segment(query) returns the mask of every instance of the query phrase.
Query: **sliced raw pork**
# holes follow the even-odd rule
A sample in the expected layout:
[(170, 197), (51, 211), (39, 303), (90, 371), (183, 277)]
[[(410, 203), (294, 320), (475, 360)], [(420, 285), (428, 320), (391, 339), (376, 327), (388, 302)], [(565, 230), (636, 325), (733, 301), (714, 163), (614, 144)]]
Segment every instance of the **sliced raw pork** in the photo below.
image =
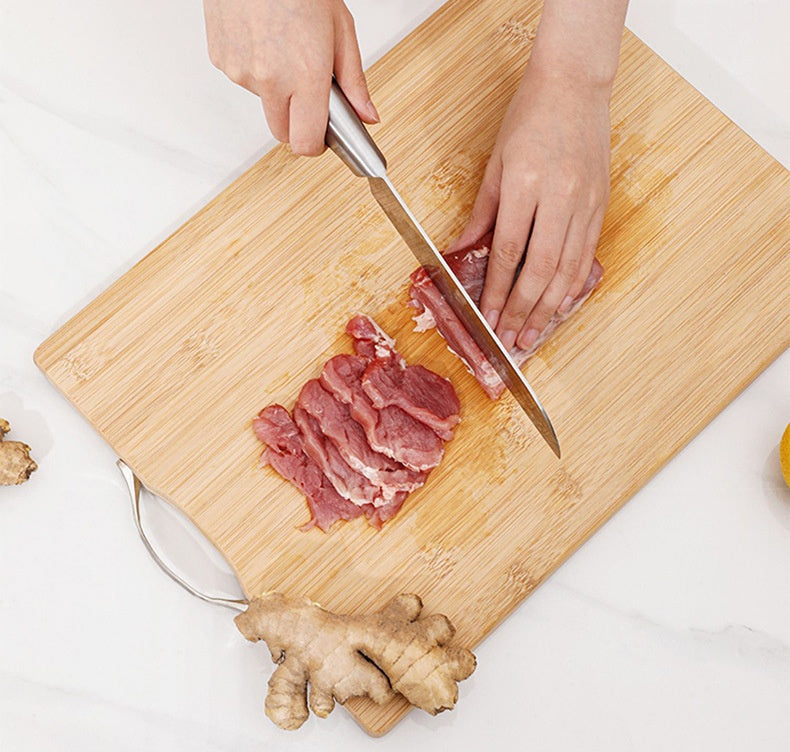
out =
[(369, 361), (362, 377), (362, 388), (374, 407), (379, 410), (393, 406), (397, 407), (432, 429), (441, 439), (450, 440), (453, 435), (453, 429), (459, 422), (460, 403), (452, 384), (446, 379), (420, 365), (409, 366), (394, 348), (394, 342), (368, 316), (356, 316), (348, 323), (347, 330), (354, 339), (355, 352)]
[(391, 362), (380, 362), (376, 361), (368, 365), (362, 377), (362, 385), (365, 393), (375, 408), (380, 410), (387, 407), (396, 406), (430, 428), (442, 439), (449, 440), (453, 438), (453, 430), (460, 420), (459, 413), (460, 405), (456, 392), (448, 380), (419, 365), (403, 367)]
[(317, 420), (297, 404), (293, 411), (293, 419), (302, 436), (305, 452), (322, 471), (340, 495), (357, 505), (371, 504), (380, 505), (386, 501), (383, 497), (381, 489), (347, 463), (333, 442), (324, 435)]
[(311, 520), (303, 526), (303, 531), (315, 526), (326, 532), (335, 521), (353, 519), (364, 514), (363, 508), (342, 497), (319, 468), (305, 452), (301, 433), (288, 412), (284, 407), (275, 404), (264, 408), (253, 422), (253, 427), (257, 437), (266, 444), (261, 459), (272, 466), (282, 477), (296, 485), (306, 497), (311, 514)]
[(443, 455), (443, 444), (441, 438), (431, 429), (395, 405), (386, 406), (379, 410), (373, 404), (363, 389), (362, 379), (370, 361), (361, 356), (342, 354), (333, 357), (326, 363), (320, 377), (322, 385), (338, 399), (349, 406), (351, 417), (362, 426), (369, 444), (374, 450), (391, 458), (414, 470), (430, 470), (438, 465)]
[[(411, 305), (419, 311), (415, 318), (417, 331), (424, 331), (435, 327), (444, 338), (450, 350), (459, 356), (491, 399), (499, 398), (505, 388), (500, 378), (431, 280), (424, 268), (420, 267), (411, 274)], [(474, 246), (444, 255), (448, 263), (475, 303), (479, 305), (487, 269), (492, 236), (490, 232)], [(555, 313), (529, 351), (514, 347), (510, 354), (518, 366), (523, 365), (556, 330), (558, 326), (575, 313), (582, 305), (602, 280), (603, 268), (596, 258), (584, 286), (567, 311)]]
[(395, 348), (395, 343), (368, 317), (356, 316), (347, 327), (354, 340), (355, 355), (337, 355), (326, 363), (319, 379), (312, 379), (302, 387), (292, 415), (281, 405), (272, 405), (262, 410), (252, 424), (256, 434), (266, 445), (261, 459), (294, 484), (307, 497), (312, 519), (302, 529), (316, 526), (325, 531), (338, 519), (348, 520), (364, 515), (376, 529), (397, 514), (409, 493), (425, 483), (430, 470), (438, 464), (443, 454), (443, 438), (449, 438), (458, 420), (459, 401), (449, 381), (420, 366), (408, 366)]
[(396, 361), (399, 365), (406, 366), (405, 361), (395, 349), (395, 341), (384, 332), (370, 317), (363, 315), (356, 315), (346, 325), (346, 331), (353, 339), (353, 345), (355, 353), (370, 362), (388, 360)]
[(311, 415), (316, 421), (325, 437), (334, 444), (347, 464), (381, 489), (383, 500), (392, 499), (397, 492), (403, 491), (410, 492), (423, 485), (427, 477), (427, 472), (413, 470), (372, 449), (360, 424), (351, 417), (348, 405), (340, 401), (330, 392), (325, 389), (318, 380), (313, 379), (306, 383), (299, 395), (297, 406)]

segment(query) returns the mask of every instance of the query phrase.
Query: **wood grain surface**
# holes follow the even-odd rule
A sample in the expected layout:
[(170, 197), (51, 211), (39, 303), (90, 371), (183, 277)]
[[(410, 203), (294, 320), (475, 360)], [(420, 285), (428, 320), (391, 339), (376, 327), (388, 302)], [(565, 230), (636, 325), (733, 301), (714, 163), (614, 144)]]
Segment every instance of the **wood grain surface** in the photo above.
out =
[[(82, 412), (149, 488), (183, 509), (228, 558), (248, 595), (267, 590), (306, 595), (333, 610), (355, 612), (376, 608), (399, 591), (421, 594), (428, 612), (445, 612), (458, 627), (457, 642), (473, 647), (790, 343), (790, 181), (785, 170), (631, 34), (626, 31), (612, 105), (612, 197), (598, 253), (606, 271), (600, 290), (524, 368), (557, 428), (564, 455), (559, 462), (508, 396), (492, 404), (434, 333), (415, 335), (406, 302), (407, 278), (416, 262), (369, 196), (365, 182), (352, 176), (332, 153), (315, 160), (297, 159), (281, 146), (266, 156), (39, 347), (35, 360), (55, 386)], [(354, 312), (370, 313), (394, 337), (409, 362), (423, 364), (451, 378), (461, 397), (462, 423), (427, 485), (410, 497), (399, 516), (379, 533), (359, 519), (326, 533), (296, 530), (309, 516), (301, 494), (257, 460), (261, 448), (250, 427), (256, 411), (275, 400), (290, 408), (304, 380), (315, 377), (328, 356), (351, 349), (342, 328)], [(459, 233), (471, 205), (502, 115), (526, 62), (538, 19), (538, 2), (459, 0), (446, 5), (369, 70), (369, 81), (384, 121), (373, 133), (389, 162), (391, 178), (440, 247)], [(358, 699), (347, 705), (370, 734), (385, 733), (409, 710), (404, 701), (380, 707)]]

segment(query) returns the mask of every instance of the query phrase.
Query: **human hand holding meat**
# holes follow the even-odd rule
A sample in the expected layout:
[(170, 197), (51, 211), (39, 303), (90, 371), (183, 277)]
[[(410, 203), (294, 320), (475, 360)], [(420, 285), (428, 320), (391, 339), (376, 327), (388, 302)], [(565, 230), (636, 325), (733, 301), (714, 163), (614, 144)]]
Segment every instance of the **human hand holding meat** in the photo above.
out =
[[(556, 311), (565, 311), (582, 289), (591, 269), (609, 195), (609, 164), (610, 142), (609, 99), (616, 69), (627, 0), (546, 0), (530, 62), (504, 119), (467, 226), (448, 252), (473, 244), (494, 227), (493, 241), (480, 309), (507, 348), (529, 350)], [(523, 269), (516, 274), (526, 248)]]
[(296, 154), (312, 156), (322, 154), (328, 118), (329, 94), (333, 73), (341, 88), (361, 119), (367, 123), (379, 123), (379, 116), (371, 100), (364, 75), (352, 16), (342, 0), (203, 0), (209, 53), (212, 63), (235, 82), (260, 97), (269, 127), (274, 137), (282, 142), (288, 142)]

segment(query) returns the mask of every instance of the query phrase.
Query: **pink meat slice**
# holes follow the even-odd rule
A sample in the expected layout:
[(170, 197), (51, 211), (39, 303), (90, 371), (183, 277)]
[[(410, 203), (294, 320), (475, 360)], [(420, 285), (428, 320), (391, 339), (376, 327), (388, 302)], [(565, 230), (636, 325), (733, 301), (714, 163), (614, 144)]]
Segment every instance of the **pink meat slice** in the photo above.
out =
[[(487, 394), (493, 399), (499, 398), (505, 388), (501, 380), (433, 283), (424, 268), (420, 267), (411, 274), (411, 305), (419, 311), (415, 319), (418, 332), (435, 327), (445, 339), (450, 350), (459, 356)], [(490, 232), (474, 246), (445, 255), (448, 263), (475, 302), (479, 305), (487, 269), (491, 238)], [(514, 347), (511, 354), (517, 365), (521, 366), (551, 337), (558, 327), (580, 308), (600, 282), (603, 275), (603, 268), (596, 258), (584, 286), (566, 312), (556, 312), (529, 351)]]
[(423, 267), (419, 267), (411, 276), (411, 303), (420, 313), (415, 317), (417, 331), (425, 331), (435, 326), (446, 342), (449, 349), (461, 359), (490, 398), (495, 399), (499, 397), (504, 389), (502, 381), (436, 287)]
[(460, 402), (454, 388), (448, 380), (419, 365), (404, 367), (390, 360), (386, 361), (376, 360), (368, 365), (362, 377), (362, 385), (364, 390), (374, 407), (380, 410), (390, 406), (396, 406), (430, 428), (442, 439), (449, 440), (453, 438), (453, 430), (459, 421)]
[[(260, 458), (270, 465), (285, 479), (296, 485), (305, 496), (311, 513), (311, 520), (300, 529), (307, 530), (314, 526), (326, 532), (336, 520), (350, 520), (365, 514), (367, 510), (342, 497), (317, 465), (304, 451), (304, 443), (299, 429), (285, 408), (275, 404), (264, 408), (253, 421), (253, 428), (258, 438), (267, 445)], [(374, 508), (370, 505), (370, 514), (374, 514)]]
[(429, 474), (425, 471), (415, 471), (372, 449), (360, 424), (351, 417), (349, 406), (339, 400), (316, 379), (307, 382), (301, 391), (296, 405), (311, 415), (316, 421), (321, 431), (335, 446), (348, 465), (381, 489), (383, 500), (393, 499), (398, 492), (410, 492), (423, 485)]
[(399, 407), (392, 405), (376, 410), (363, 388), (362, 379), (369, 362), (366, 358), (358, 355), (341, 354), (333, 357), (325, 365), (320, 377), (321, 384), (339, 400), (349, 406), (351, 417), (361, 425), (372, 449), (393, 459), (414, 470), (429, 470), (438, 465), (443, 455), (443, 443), (439, 436), (430, 428), (414, 418)]
[(409, 493), (404, 491), (398, 491), (393, 498), (384, 504), (376, 507), (366, 508), (365, 512), (368, 522), (377, 529), (381, 529), (382, 525), (394, 517), (400, 510)]
[(305, 453), (316, 463), (341, 496), (360, 506), (367, 504), (377, 505), (384, 502), (380, 488), (351, 467), (345, 460), (337, 448), (323, 433), (317, 420), (298, 405), (293, 410), (293, 418), (302, 435)]
[(390, 337), (369, 317), (365, 315), (356, 315), (347, 323), (346, 330), (353, 340), (354, 352), (370, 361), (379, 360), (394, 360), (399, 364), (405, 366), (405, 362), (401, 355), (395, 350), (395, 341)]
[(281, 405), (271, 405), (260, 412), (252, 424), (258, 438), (267, 445), (260, 457), (306, 496), (312, 519), (302, 527), (303, 531), (315, 526), (326, 532), (337, 519), (349, 520), (364, 515), (372, 526), (379, 528), (398, 513), (409, 493), (424, 484), (431, 469), (440, 462), (443, 452), (442, 436), (449, 438), (458, 419), (458, 399), (450, 382), (420, 366), (409, 367), (395, 348), (395, 342), (367, 316), (356, 316), (347, 327), (354, 340), (355, 355), (338, 355), (326, 364), (320, 378), (308, 381), (301, 391), (292, 415)]
[(380, 410), (395, 405), (436, 432), (441, 439), (448, 440), (453, 437), (453, 429), (459, 421), (460, 402), (451, 383), (437, 374), (421, 366), (408, 366), (402, 357), (395, 349), (395, 343), (369, 316), (357, 315), (348, 322), (347, 331), (353, 338), (355, 352), (370, 361), (362, 377), (363, 389), (375, 408)]

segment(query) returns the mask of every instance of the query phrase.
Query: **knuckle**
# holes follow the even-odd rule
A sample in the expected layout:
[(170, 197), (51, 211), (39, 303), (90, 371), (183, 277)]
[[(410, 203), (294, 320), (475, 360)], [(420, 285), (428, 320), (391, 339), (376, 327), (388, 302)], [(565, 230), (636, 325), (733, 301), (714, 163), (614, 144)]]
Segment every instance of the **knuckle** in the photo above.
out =
[(585, 265), (580, 265), (570, 285), (569, 293), (574, 297), (576, 296), (583, 286), (589, 274), (589, 268)]
[(520, 295), (518, 296), (512, 296), (507, 305), (502, 317), (505, 325), (499, 324), (505, 328), (518, 330), (534, 307), (535, 300), (529, 297)]
[(570, 285), (568, 293), (574, 300), (579, 294), (583, 288), (589, 275), (589, 267), (581, 264), (576, 274)]
[(511, 269), (518, 265), (523, 255), (524, 251), (523, 246), (512, 240), (506, 240), (497, 247), (492, 253), (492, 260), (501, 267)]
[(361, 67), (358, 67), (353, 71), (351, 76), (352, 84), (355, 88), (367, 94), (368, 90), (366, 77)]
[(343, 7), (340, 11), (339, 18), (340, 22), (344, 29), (351, 32), (355, 32), (355, 23), (354, 18), (351, 12), (347, 7), (343, 6)]
[(560, 281), (564, 282), (566, 285), (576, 279), (579, 273), (581, 262), (579, 257), (574, 256), (570, 258), (563, 257), (557, 271), (557, 275)]
[(499, 326), (503, 332), (508, 330), (516, 332), (520, 331), (525, 321), (527, 312), (516, 310), (507, 311), (507, 315), (503, 314), (500, 320)]
[(223, 66), (222, 61), (222, 56), (221, 51), (215, 43), (210, 38), (207, 43), (207, 50), (209, 59), (212, 65), (221, 71)]
[(535, 329), (539, 332), (542, 332), (548, 324), (550, 322), (553, 312), (543, 309), (544, 310), (535, 311), (527, 323), (526, 327)]
[(256, 60), (251, 67), (250, 74), (256, 85), (262, 91), (269, 92), (275, 90), (278, 79), (271, 67), (263, 61)]
[(479, 194), (486, 199), (491, 202), (497, 201), (500, 196), (500, 191), (498, 182), (494, 174), (489, 172), (487, 169), (479, 190)]
[(584, 279), (576, 278), (572, 283), (567, 291), (567, 295), (575, 302), (583, 288), (584, 283)]
[(569, 171), (564, 171), (557, 174), (555, 178), (554, 193), (558, 196), (567, 199), (575, 198), (579, 196), (581, 188), (581, 182), (578, 175)]
[(534, 254), (530, 263), (528, 255), (528, 273), (534, 278), (546, 284), (555, 274), (557, 268), (555, 259), (549, 255), (544, 253)]
[(587, 197), (586, 201), (584, 201), (584, 208), (590, 213), (595, 213), (599, 208), (608, 204), (609, 198), (609, 190), (607, 189), (593, 190)]
[(543, 182), (543, 176), (537, 170), (529, 169), (519, 175), (519, 183), (527, 192), (535, 192)]
[(534, 328), (540, 331), (544, 328), (551, 316), (551, 313), (545, 301), (539, 300), (529, 315), (526, 325), (529, 328)]
[(229, 61), (225, 60), (221, 69), (230, 80), (242, 86), (247, 79), (244, 67), (237, 62), (232, 60)]
[(324, 148), (323, 142), (312, 138), (296, 138), (291, 141), (291, 150), (296, 154), (302, 156), (318, 156), (323, 152)]

